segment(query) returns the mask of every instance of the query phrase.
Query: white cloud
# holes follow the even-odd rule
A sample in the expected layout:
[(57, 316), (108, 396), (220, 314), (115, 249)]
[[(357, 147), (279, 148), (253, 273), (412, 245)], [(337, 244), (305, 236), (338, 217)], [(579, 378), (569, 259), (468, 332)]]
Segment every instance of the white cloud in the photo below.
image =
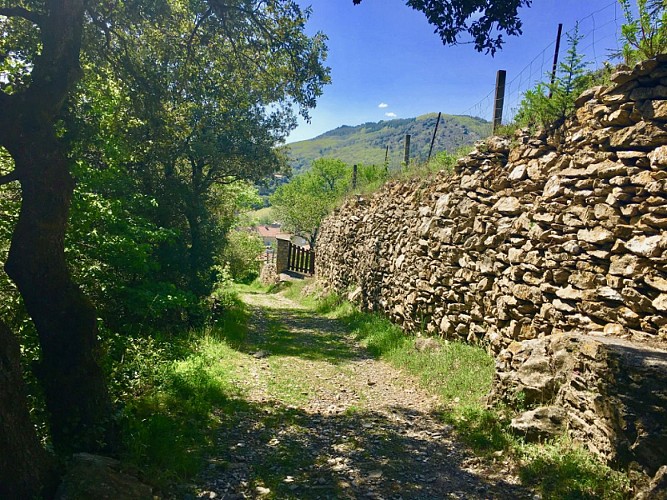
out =
[(392, 112), (387, 112), (389, 113), (385, 113), (385, 116), (391, 118), (396, 118), (397, 116), (396, 114)]
[(389, 105), (387, 103), (381, 102), (378, 106), (378, 107), (383, 109), (388, 107)]

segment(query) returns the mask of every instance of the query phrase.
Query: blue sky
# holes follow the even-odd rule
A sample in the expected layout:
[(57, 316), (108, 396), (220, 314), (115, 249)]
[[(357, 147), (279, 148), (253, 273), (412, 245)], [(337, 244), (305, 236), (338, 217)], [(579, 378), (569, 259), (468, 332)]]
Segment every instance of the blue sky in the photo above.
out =
[[(472, 45), (444, 46), (423, 14), (406, 6), (404, 0), (364, 0), (360, 6), (354, 6), (351, 0), (299, 0), (301, 7), (312, 6), (312, 15), (306, 29), (310, 34), (321, 31), (328, 36), (329, 55), (326, 64), (331, 67), (332, 83), (325, 88), (316, 108), (311, 111), (311, 124), (300, 121), (297, 129), (289, 136), (288, 143), (308, 139), (342, 125), (357, 125), (365, 122), (396, 118), (407, 118), (438, 111), (450, 114), (469, 114), (490, 119), (492, 95), (497, 69), (507, 70), (509, 110), (520, 97), (521, 92), (529, 88), (551, 68), (558, 22), (564, 24), (564, 33), (574, 28), (576, 21), (581, 21), (580, 31), (585, 37), (579, 46), (593, 65), (600, 65), (611, 49), (618, 49), (616, 33), (623, 21), (622, 11), (615, 0), (534, 0), (533, 6), (520, 12), (524, 24), (522, 37), (506, 37), (505, 47), (493, 57), (477, 53)], [(563, 37), (561, 55), (567, 48), (567, 40)]]

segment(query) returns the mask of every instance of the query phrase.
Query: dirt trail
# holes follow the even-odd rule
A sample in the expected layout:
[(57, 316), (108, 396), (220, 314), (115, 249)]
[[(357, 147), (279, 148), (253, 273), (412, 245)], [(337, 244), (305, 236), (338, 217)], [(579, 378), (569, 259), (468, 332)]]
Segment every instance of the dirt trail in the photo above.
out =
[(247, 348), (249, 354), (239, 369), (250, 375), (238, 381), (247, 397), (232, 414), (220, 415), (222, 427), (218, 437), (218, 454), (210, 458), (208, 468), (199, 481), (199, 498), (239, 499), (244, 498), (349, 499), (532, 498), (532, 494), (516, 484), (515, 479), (501, 463), (488, 468), (454, 438), (451, 428), (438, 419), (438, 401), (423, 391), (409, 377), (385, 363), (373, 359), (346, 332), (339, 322), (309, 312), (283, 296), (274, 294), (246, 294), (242, 297), (251, 310)]

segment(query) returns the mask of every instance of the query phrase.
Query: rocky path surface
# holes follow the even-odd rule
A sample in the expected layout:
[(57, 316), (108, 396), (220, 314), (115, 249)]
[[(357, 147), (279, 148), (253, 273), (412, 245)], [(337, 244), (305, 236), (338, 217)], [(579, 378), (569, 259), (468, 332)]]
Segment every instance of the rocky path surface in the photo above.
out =
[(234, 411), (219, 415), (223, 425), (217, 437), (217, 453), (209, 458), (208, 468), (199, 479), (198, 498), (357, 499), (532, 498), (531, 493), (517, 485), (515, 479), (501, 460), (493, 466), (484, 463), (468, 451), (452, 434), (452, 429), (438, 418), (438, 400), (424, 392), (406, 375), (386, 364), (372, 358), (345, 331), (340, 322), (313, 314), (281, 295), (249, 294), (242, 296), (251, 311), (246, 355), (238, 368), (246, 375), (237, 380), (246, 398), (236, 405)]

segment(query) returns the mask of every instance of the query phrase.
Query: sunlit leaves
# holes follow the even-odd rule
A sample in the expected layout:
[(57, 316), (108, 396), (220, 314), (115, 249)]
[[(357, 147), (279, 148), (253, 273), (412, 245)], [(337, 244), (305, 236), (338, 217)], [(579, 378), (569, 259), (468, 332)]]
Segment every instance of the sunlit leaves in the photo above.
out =
[(294, 177), (289, 183), (279, 187), (271, 198), (271, 202), (286, 229), (313, 241), (318, 227), (333, 205), (349, 188), (351, 184), (351, 168), (340, 160), (325, 158), (313, 161), (312, 168), (304, 173)]

